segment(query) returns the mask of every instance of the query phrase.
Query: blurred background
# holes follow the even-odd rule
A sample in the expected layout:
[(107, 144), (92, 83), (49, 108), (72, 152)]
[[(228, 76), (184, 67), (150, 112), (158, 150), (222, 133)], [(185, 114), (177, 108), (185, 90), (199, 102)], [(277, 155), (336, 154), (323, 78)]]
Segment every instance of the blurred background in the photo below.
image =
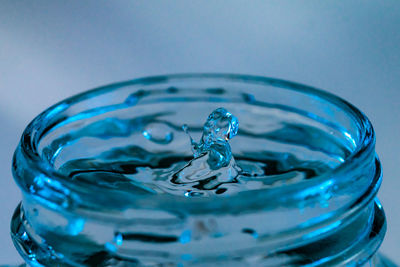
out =
[(113, 82), (151, 75), (184, 72), (227, 72), (260, 75), (286, 79), (322, 88), (346, 99), (366, 113), (375, 127), (377, 138), (377, 151), (382, 161), (384, 170), (384, 180), (379, 196), (387, 214), (388, 232), (381, 251), (400, 265), (400, 199), (400, 156), (400, 0), (296, 1), (129, 1), (25, 1), (1, 0), (0, 5), (0, 255), (0, 264), (22, 262), (12, 244), (9, 234), (9, 224), (13, 211), (20, 200), (20, 193), (12, 178), (10, 169), (12, 154), (26, 125), (39, 113), (49, 106), (69, 96), (88, 89)]

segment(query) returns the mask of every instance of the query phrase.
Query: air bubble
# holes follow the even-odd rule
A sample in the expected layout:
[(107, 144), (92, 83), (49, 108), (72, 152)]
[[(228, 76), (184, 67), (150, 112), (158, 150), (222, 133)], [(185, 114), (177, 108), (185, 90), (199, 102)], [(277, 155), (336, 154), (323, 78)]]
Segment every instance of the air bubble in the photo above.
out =
[(163, 144), (163, 145), (171, 143), (173, 139), (173, 133), (167, 125), (162, 123), (149, 123), (142, 132), (143, 136), (147, 139), (155, 143), (159, 144)]

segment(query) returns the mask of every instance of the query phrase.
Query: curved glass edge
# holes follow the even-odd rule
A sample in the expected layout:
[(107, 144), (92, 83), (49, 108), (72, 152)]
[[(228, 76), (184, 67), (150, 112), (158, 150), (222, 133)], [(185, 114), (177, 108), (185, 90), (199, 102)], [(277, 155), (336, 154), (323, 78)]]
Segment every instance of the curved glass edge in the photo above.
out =
[[(375, 134), (371, 123), (364, 113), (345, 100), (337, 96), (319, 89), (309, 86), (284, 80), (258, 76), (232, 74), (192, 73), (194, 74), (177, 74), (161, 76), (156, 76), (141, 78), (123, 82), (116, 83), (96, 88), (68, 98), (52, 106), (37, 116), (25, 129), (20, 142), (23, 153), (29, 161), (33, 161), (35, 169), (50, 176), (59, 177), (60, 174), (43, 166), (43, 164), (38, 164), (41, 160), (35, 152), (36, 146), (34, 138), (40, 139), (40, 135), (36, 135), (36, 126), (42, 125), (41, 121), (53, 116), (62, 112), (75, 103), (82, 101), (86, 99), (104, 94), (125, 86), (157, 84), (170, 82), (175, 80), (180, 81), (198, 79), (212, 79), (220, 81), (253, 83), (266, 85), (294, 91), (315, 96), (325, 100), (340, 107), (353, 115), (355, 119), (358, 119), (365, 131), (364, 139), (353, 153), (349, 157), (349, 161), (358, 157), (366, 150), (373, 148), (375, 144)], [(339, 168), (346, 166), (345, 161)]]
[[(65, 198), (77, 196), (77, 199), (81, 198), (81, 205), (85, 204), (89, 198), (85, 198), (84, 194), (87, 190), (82, 190), (53, 170), (48, 168), (41, 163), (41, 159), (36, 150), (35, 137), (40, 139), (40, 136), (35, 129), (43, 120), (63, 111), (70, 105), (76, 102), (108, 92), (115, 90), (123, 86), (132, 85), (165, 83), (176, 80), (195, 79), (215, 79), (221, 81), (239, 81), (247, 83), (251, 83), (264, 84), (272, 86), (300, 92), (306, 94), (312, 94), (334, 103), (347, 110), (355, 114), (365, 127), (366, 135), (370, 137), (366, 142), (362, 142), (352, 156), (355, 160), (351, 158), (347, 160), (331, 173), (327, 174), (323, 177), (314, 181), (307, 181), (307, 185), (295, 188), (296, 191), (305, 191), (305, 187), (315, 186), (317, 187), (324, 183), (329, 177), (334, 175), (338, 177), (344, 174), (348, 170), (353, 168), (355, 163), (363, 158), (361, 154), (373, 154), (374, 150), (374, 135), (372, 127), (367, 118), (355, 107), (343, 100), (335, 96), (312, 87), (281, 80), (263, 77), (242, 75), (224, 74), (179, 74), (175, 75), (148, 77), (101, 87), (78, 95), (67, 99), (46, 110), (32, 121), (26, 129), (13, 159), (13, 169), (14, 177), (17, 183), (25, 192), (29, 193), (28, 188), (24, 187), (24, 183), (19, 180), (27, 173), (24, 169), (33, 174), (26, 174), (32, 177), (42, 176), (46, 179), (53, 181), (52, 186), (58, 195), (61, 192), (71, 193)], [(265, 195), (266, 191), (260, 191), (258, 195)], [(159, 203), (165, 203), (161, 196)], [(204, 205), (201, 199), (198, 201), (200, 205)], [(185, 200), (179, 199), (184, 206)], [(189, 206), (198, 200), (192, 200)], [(276, 195), (271, 194), (271, 198), (276, 198)], [(176, 200), (171, 196), (167, 196), (172, 200)], [(222, 202), (222, 210), (226, 210)], [(254, 206), (254, 202), (246, 206)], [(119, 194), (118, 199), (124, 197)], [(213, 209), (217, 208), (214, 204)], [(310, 190), (307, 191), (312, 195)], [(372, 157), (368, 156), (368, 160)]]

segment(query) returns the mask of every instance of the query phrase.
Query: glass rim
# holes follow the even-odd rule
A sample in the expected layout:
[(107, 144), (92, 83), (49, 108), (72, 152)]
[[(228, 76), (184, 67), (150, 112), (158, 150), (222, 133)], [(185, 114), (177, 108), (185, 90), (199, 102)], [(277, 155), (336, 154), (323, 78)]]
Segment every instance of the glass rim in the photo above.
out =
[[(362, 135), (354, 150), (345, 159), (342, 163), (330, 170), (312, 179), (303, 181), (283, 187), (285, 193), (282, 198), (282, 188), (269, 188), (243, 192), (234, 195), (219, 197), (215, 196), (203, 198), (188, 198), (168, 194), (143, 196), (131, 195), (120, 195), (121, 198), (132, 200), (131, 205), (141, 205), (145, 207), (168, 209), (168, 205), (175, 204), (181, 209), (191, 212), (213, 212), (217, 209), (224, 210), (231, 207), (235, 202), (238, 209), (245, 209), (251, 207), (265, 208), (269, 204), (265, 202), (263, 207), (251, 200), (256, 195), (267, 201), (273, 199), (276, 207), (276, 197), (281, 203), (286, 203), (298, 201), (300, 196), (304, 197), (308, 194), (314, 194), (308, 189), (312, 188), (329, 187), (333, 186), (331, 178), (343, 176), (346, 172), (353, 172), (361, 162), (367, 158), (375, 157), (375, 135), (372, 125), (369, 120), (359, 109), (340, 97), (313, 87), (285, 80), (258, 76), (234, 74), (200, 73), (189, 73), (187, 74), (178, 74), (153, 76), (114, 83), (92, 89), (66, 99), (50, 107), (34, 118), (24, 131), (19, 144), (13, 158), (13, 171), (15, 180), (19, 186), (29, 192), (27, 187), (21, 182), (21, 178), (17, 169), (19, 164), (25, 165), (19, 167), (34, 173), (34, 176), (44, 176), (58, 186), (66, 187), (68, 192), (82, 198), (81, 207), (91, 209), (84, 203), (90, 199), (90, 187), (82, 188), (54, 169), (49, 169), (42, 158), (38, 150), (38, 144), (44, 134), (39, 132), (37, 127), (45, 125), (48, 119), (62, 112), (71, 105), (92, 97), (116, 90), (121, 87), (133, 85), (144, 85), (164, 83), (180, 80), (203, 79), (223, 81), (231, 81), (253, 84), (263, 84), (282, 89), (295, 91), (303, 94), (315, 96), (328, 102), (345, 111), (346, 115), (352, 115), (351, 120), (357, 120), (357, 124)], [(96, 195), (100, 190), (96, 188)]]

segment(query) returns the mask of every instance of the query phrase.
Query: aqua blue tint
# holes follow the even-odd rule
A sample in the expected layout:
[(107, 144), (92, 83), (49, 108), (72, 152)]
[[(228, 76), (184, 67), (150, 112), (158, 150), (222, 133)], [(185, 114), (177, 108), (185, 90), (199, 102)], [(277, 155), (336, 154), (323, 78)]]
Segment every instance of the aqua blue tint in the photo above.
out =
[(376, 198), (381, 181), (381, 165), (375, 153), (375, 136), (370, 122), (358, 109), (337, 97), (304, 85), (269, 78), (237, 75), (192, 74), (144, 78), (99, 88), (63, 101), (42, 113), (26, 129), (13, 159), (13, 175), (23, 194), (22, 203), (16, 210), (11, 223), (12, 237), (16, 248), (29, 264), (39, 266), (158, 266), (162, 265), (181, 266), (316, 266), (329, 265), (384, 266), (384, 260), (377, 252), (386, 232), (386, 220), (381, 206)]

